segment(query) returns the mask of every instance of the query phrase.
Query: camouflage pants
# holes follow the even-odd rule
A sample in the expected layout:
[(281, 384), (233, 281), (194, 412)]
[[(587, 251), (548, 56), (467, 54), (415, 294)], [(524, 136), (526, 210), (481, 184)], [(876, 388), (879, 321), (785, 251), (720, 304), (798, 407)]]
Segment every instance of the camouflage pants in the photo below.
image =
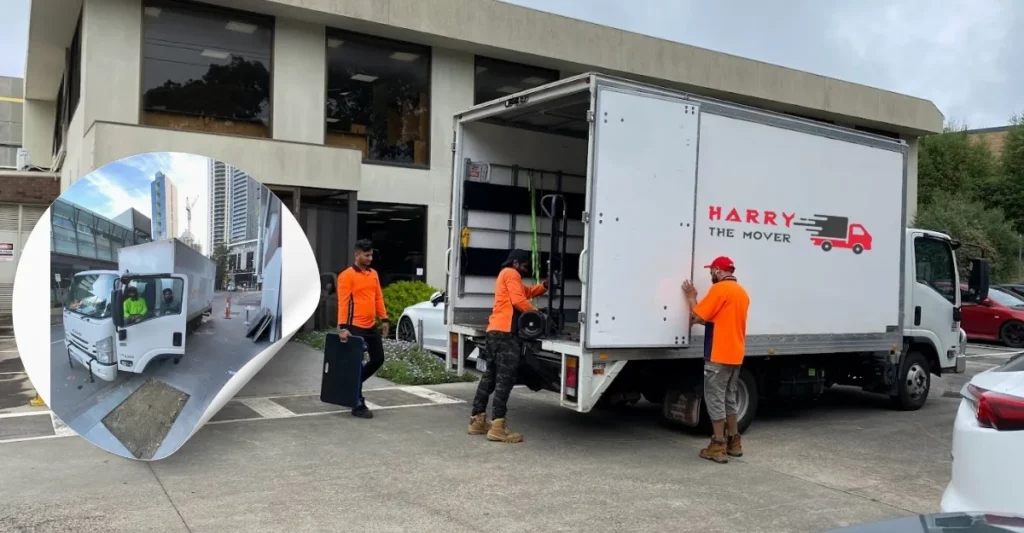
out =
[(492, 419), (500, 419), (506, 416), (508, 400), (512, 389), (515, 384), (520, 355), (520, 344), (518, 338), (509, 333), (495, 332), (487, 332), (485, 340), (485, 358), (487, 362), (487, 368), (479, 383), (473, 403), (472, 412), (473, 416), (486, 412), (489, 397), (493, 394), (492, 409)]

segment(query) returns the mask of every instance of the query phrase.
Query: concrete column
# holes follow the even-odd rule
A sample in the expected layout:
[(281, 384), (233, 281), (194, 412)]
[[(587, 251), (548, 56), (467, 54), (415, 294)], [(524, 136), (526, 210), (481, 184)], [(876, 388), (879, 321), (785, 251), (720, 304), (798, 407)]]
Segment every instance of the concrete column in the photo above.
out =
[(277, 17), (275, 27), (272, 84), (272, 126), (274, 139), (320, 144), (324, 144), (326, 76), (326, 46), (324, 26)]
[(54, 125), (56, 118), (56, 102), (45, 100), (33, 100), (25, 99), (23, 106), (23, 146), (28, 152), (33, 165), (44, 168), (50, 168), (52, 161), (52, 157), (54, 137)]
[(142, 26), (142, 0), (86, 0), (83, 7), (82, 30), (82, 81), (80, 106), (83, 113), (83, 131), (87, 132), (97, 120), (129, 124), (139, 124), (141, 96)]
[(920, 138), (908, 138), (904, 140), (908, 143), (907, 180), (907, 193), (906, 197), (907, 219), (907, 225), (911, 224), (916, 214), (918, 205), (918, 158), (920, 142)]

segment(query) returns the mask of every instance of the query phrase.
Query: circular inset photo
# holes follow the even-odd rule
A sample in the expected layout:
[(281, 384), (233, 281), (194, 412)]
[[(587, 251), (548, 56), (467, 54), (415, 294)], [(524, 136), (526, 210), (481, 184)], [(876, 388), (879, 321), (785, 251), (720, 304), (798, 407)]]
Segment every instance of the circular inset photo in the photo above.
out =
[[(147, 153), (112, 162), (79, 179), (49, 207), (49, 296), (53, 319), (50, 323), (48, 406), (63, 425), (95, 445), (128, 459), (157, 460), (174, 453), (220, 405), (212, 405), (227, 387), (233, 395), (258, 369), (250, 368), (257, 356), (278, 348), (292, 332), (284, 331), (283, 270), (285, 233), (302, 231), (278, 197), (242, 170), (207, 157), (178, 153)], [(288, 245), (309, 248), (307, 240), (292, 238)], [(39, 287), (39, 297), (46, 297), (46, 289)], [(306, 265), (315, 277), (316, 265)]]

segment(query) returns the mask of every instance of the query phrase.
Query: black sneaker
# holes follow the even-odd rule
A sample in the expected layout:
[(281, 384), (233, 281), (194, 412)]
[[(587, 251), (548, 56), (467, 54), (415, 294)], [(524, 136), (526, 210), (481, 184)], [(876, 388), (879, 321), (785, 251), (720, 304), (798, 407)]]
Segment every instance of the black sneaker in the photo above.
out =
[(356, 417), (367, 419), (373, 418), (373, 413), (364, 405), (360, 405), (352, 410), (351, 414)]

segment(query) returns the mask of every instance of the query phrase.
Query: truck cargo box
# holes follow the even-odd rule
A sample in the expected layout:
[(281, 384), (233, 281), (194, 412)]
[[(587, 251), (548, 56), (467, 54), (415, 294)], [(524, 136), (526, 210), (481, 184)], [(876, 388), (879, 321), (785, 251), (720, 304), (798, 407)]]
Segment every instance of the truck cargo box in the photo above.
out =
[[(905, 244), (906, 146), (903, 142), (596, 74), (585, 74), (475, 107), (456, 116), (447, 320), (454, 333), (479, 335), (492, 306), (494, 282), (503, 258), (511, 247), (532, 249), (535, 225), (542, 276), (549, 258), (560, 259), (565, 294), (557, 295), (567, 324), (545, 342), (545, 348), (561, 352), (652, 349), (650, 357), (701, 357), (702, 326), (688, 327), (689, 312), (679, 286), (692, 278), (702, 296), (711, 284), (704, 266), (721, 254), (732, 258), (752, 300), (747, 332), (747, 355), (886, 350), (902, 342), (903, 248)], [(545, 198), (559, 195), (567, 219), (564, 255), (549, 251), (553, 217)], [(533, 301), (545, 309), (547, 296)]]

